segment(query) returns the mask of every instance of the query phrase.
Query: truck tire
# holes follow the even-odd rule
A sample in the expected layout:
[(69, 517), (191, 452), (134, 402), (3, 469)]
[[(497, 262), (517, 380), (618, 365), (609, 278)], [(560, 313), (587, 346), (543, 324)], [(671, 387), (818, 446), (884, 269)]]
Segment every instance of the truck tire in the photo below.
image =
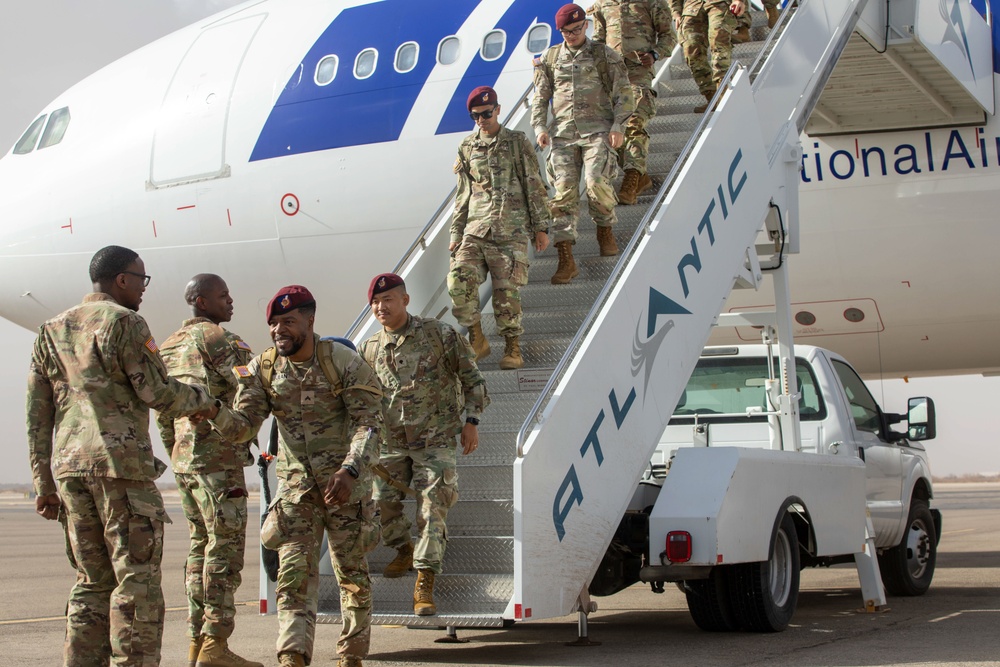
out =
[(709, 578), (705, 579), (685, 581), (683, 586), (690, 614), (695, 623), (700, 629), (710, 632), (731, 632), (739, 629), (740, 625), (733, 610), (728, 585), (728, 566), (716, 566), (711, 572)]
[(878, 556), (882, 580), (888, 593), (897, 596), (916, 596), (924, 594), (929, 588), (935, 570), (937, 541), (935, 523), (926, 500), (913, 498), (911, 501), (906, 531), (898, 545), (886, 550)]
[(796, 608), (799, 589), (800, 563), (798, 535), (791, 515), (785, 512), (775, 526), (771, 539), (768, 561), (738, 564), (731, 567), (729, 583), (732, 606), (741, 628), (755, 632), (778, 632), (787, 628)]

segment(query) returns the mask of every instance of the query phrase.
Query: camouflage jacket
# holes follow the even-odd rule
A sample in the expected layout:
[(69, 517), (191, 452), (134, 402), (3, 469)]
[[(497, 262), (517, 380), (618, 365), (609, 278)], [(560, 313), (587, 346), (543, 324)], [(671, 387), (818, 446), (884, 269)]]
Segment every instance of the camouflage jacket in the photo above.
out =
[(597, 0), (587, 12), (594, 17), (594, 29), (593, 40), (607, 45), (622, 55), (629, 69), (644, 68), (639, 61), (638, 54), (654, 52), (660, 57), (669, 56), (676, 44), (671, 11), (664, 0)]
[(483, 138), (478, 130), (467, 137), (460, 144), (454, 170), (458, 177), (456, 203), (451, 228), (451, 241), (459, 242), (465, 233), (482, 239), (491, 233), (491, 238), (498, 242), (527, 237), (531, 243), (536, 232), (546, 232), (551, 220), (547, 205), (547, 192), (541, 178), (538, 162), (531, 144), (523, 133), (502, 127), (496, 137), (491, 140)]
[(154, 457), (149, 435), (149, 408), (178, 417), (208, 408), (214, 400), (203, 387), (186, 385), (169, 377), (145, 320), (134, 311), (118, 304), (106, 293), (87, 294), (82, 303), (42, 324), (32, 352), (27, 391), (27, 436), (35, 490), (40, 495), (56, 493), (54, 480), (77, 476), (109, 477), (139, 481), (152, 481), (165, 471), (165, 465)]
[[(263, 421), (272, 413), (278, 422), (279, 442), (276, 469), (279, 482), (278, 496), (291, 502), (297, 502), (314, 487), (324, 491), (331, 476), (346, 464), (353, 465), (370, 484), (366, 472), (377, 459), (383, 425), (380, 392), (372, 393), (359, 387), (379, 388), (378, 380), (369, 366), (351, 348), (336, 344), (332, 346), (333, 365), (339, 374), (341, 387), (331, 386), (316, 355), (308, 362), (297, 363), (279, 355), (276, 360), (269, 390), (261, 377), (261, 355), (257, 355), (247, 366), (238, 368), (239, 384), (233, 407), (223, 405), (215, 419), (210, 422), (226, 438), (234, 442), (247, 442), (257, 434)], [(319, 336), (314, 336), (316, 348), (319, 351)]]
[(453, 444), (455, 436), (461, 432), (463, 425), (463, 411), (469, 416), (478, 417), (489, 404), (484, 378), (475, 363), (475, 354), (467, 341), (450, 326), (437, 320), (411, 316), (402, 331), (393, 333), (383, 330), (362, 343), (359, 351), (377, 374), (386, 392), (383, 402), (389, 444), (398, 447)]
[[(621, 56), (611, 49), (588, 39), (578, 50), (573, 51), (564, 42), (551, 47), (541, 56), (535, 59), (534, 82), (536, 92), (532, 106), (531, 122), (536, 134), (548, 131), (554, 137), (572, 139), (610, 131), (621, 132), (623, 125), (634, 110), (634, 100), (625, 65)], [(605, 48), (605, 55), (612, 83), (610, 97), (605, 90), (593, 50)], [(551, 130), (547, 129), (547, 116), (550, 100), (555, 120)], [(547, 62), (553, 49), (556, 54), (554, 71), (550, 72)]]
[[(186, 383), (206, 386), (211, 394), (227, 405), (232, 405), (238, 385), (233, 369), (248, 364), (252, 358), (251, 348), (237, 335), (224, 329), (206, 318), (197, 317), (183, 321), (182, 328), (169, 337), (160, 347), (161, 354), (170, 376)], [(171, 459), (173, 471), (177, 473), (208, 473), (237, 469), (254, 462), (246, 445), (226, 442), (208, 423), (194, 424), (187, 418), (173, 418), (164, 414), (157, 414), (157, 423), (163, 443)]]

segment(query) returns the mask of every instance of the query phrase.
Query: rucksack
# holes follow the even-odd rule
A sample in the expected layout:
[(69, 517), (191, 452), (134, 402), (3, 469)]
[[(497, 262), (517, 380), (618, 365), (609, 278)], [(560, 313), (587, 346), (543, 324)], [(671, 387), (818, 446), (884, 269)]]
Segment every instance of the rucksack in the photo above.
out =
[[(610, 72), (607, 56), (607, 47), (602, 43), (598, 43), (591, 40), (590, 45), (592, 55), (601, 80), (602, 86), (609, 99), (614, 99), (613, 92), (613, 79)], [(560, 43), (557, 48), (549, 48), (543, 55), (541, 61), (544, 65), (543, 69), (548, 79), (551, 88), (554, 84), (553, 71), (564, 43)]]
[[(339, 373), (334, 364), (332, 358), (335, 342), (327, 340), (319, 340), (317, 352), (320, 365), (327, 380), (333, 389), (333, 395), (337, 396), (345, 390)], [(274, 365), (278, 355), (275, 347), (270, 347), (261, 354), (260, 369), (261, 380), (266, 390), (271, 394)], [(355, 385), (351, 388), (367, 391), (380, 397), (384, 394), (381, 389), (365, 385)]]

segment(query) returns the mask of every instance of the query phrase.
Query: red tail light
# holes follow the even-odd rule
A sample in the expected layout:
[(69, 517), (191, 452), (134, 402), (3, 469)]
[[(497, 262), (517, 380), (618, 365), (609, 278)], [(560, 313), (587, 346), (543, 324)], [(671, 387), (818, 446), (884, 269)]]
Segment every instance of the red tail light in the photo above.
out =
[(692, 552), (692, 544), (690, 532), (682, 531), (670, 531), (666, 537), (666, 555), (668, 560), (673, 563), (689, 562)]

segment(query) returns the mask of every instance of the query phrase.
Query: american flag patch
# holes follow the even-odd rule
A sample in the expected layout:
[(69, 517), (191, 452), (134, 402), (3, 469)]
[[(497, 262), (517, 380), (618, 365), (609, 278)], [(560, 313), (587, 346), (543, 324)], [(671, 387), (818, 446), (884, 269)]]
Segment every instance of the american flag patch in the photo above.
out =
[(248, 344), (241, 340), (238, 340), (236, 343), (237, 347), (244, 350), (252, 352), (251, 348)]
[(159, 349), (153, 337), (149, 337), (145, 342), (144, 345), (150, 352), (154, 353), (158, 353)]
[(252, 376), (252, 372), (248, 368), (247, 366), (237, 366), (233, 367), (233, 371), (236, 376), (240, 378), (247, 378)]
[(543, 63), (542, 60), (541, 56), (535, 56), (533, 59), (533, 66), (536, 67), (541, 67)]

